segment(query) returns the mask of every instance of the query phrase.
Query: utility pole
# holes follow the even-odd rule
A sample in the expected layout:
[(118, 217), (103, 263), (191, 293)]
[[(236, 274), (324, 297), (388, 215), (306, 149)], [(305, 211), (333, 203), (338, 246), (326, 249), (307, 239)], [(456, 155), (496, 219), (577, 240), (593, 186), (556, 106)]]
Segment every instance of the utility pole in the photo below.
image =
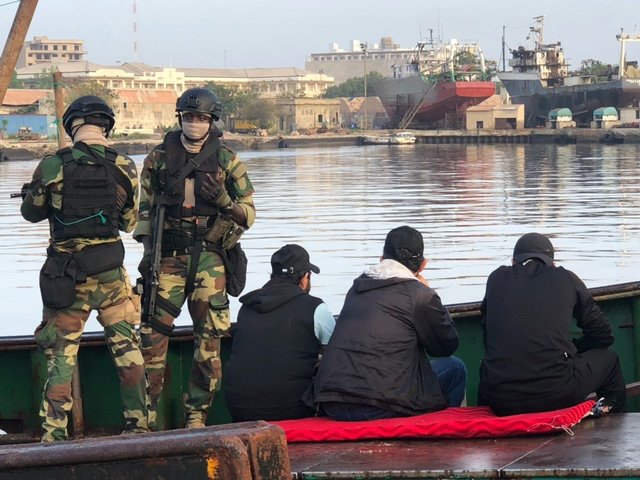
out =
[(506, 26), (503, 25), (502, 40), (502, 68), (503, 66), (502, 72), (506, 71), (506, 66), (505, 54), (506, 56), (505, 49), (505, 32)]
[(5, 44), (0, 61), (0, 104), (2, 103), (11, 80), (19, 54), (25, 40), (38, 0), (21, 0), (15, 15), (14, 20)]
[(66, 146), (66, 139), (65, 132), (63, 127), (62, 120), (64, 109), (64, 92), (62, 86), (62, 74), (59, 70), (52, 74), (53, 78), (55, 110), (56, 114), (56, 121), (58, 136), (58, 148), (61, 149)]
[(367, 130), (368, 126), (367, 98), (367, 68), (366, 64), (367, 52), (368, 45), (365, 41), (364, 43), (360, 43), (360, 46), (363, 53), (364, 67), (364, 126), (364, 130)]

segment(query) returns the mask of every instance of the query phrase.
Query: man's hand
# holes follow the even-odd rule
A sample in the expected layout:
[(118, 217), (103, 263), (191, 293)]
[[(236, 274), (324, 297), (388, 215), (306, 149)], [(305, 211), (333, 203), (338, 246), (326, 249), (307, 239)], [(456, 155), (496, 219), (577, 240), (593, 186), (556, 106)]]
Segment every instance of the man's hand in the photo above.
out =
[(231, 198), (226, 190), (224, 184), (216, 180), (212, 175), (208, 173), (201, 187), (201, 193), (204, 198), (211, 203), (215, 204), (219, 208), (223, 210), (228, 208), (232, 203)]

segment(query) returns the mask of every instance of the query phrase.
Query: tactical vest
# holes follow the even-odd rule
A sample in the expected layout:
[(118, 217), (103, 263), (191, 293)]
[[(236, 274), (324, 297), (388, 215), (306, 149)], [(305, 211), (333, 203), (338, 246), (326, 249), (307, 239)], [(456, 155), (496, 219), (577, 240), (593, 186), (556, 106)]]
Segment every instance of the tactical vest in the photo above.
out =
[[(219, 148), (216, 148), (213, 153), (195, 168), (191, 175), (195, 180), (194, 190), (195, 196), (195, 205), (188, 212), (183, 209), (185, 194), (185, 182), (181, 181), (172, 188), (170, 192), (166, 192), (167, 204), (167, 215), (173, 218), (180, 218), (184, 216), (216, 216), (218, 212), (216, 205), (206, 200), (200, 193), (202, 185), (208, 173), (215, 177), (221, 166), (219, 162)], [(176, 175), (180, 168), (194, 156), (186, 151), (180, 139), (181, 131), (167, 133), (163, 142), (163, 147), (165, 154), (166, 173), (161, 180), (163, 188), (172, 183), (172, 177)], [(217, 137), (208, 141), (220, 142)]]
[[(98, 238), (112, 238), (119, 236), (119, 210), (117, 206), (117, 185), (120, 184), (127, 193), (131, 192), (131, 186), (125, 183), (124, 175), (115, 164), (117, 152), (105, 147), (105, 157), (97, 157), (98, 154), (85, 145), (78, 144), (73, 148), (84, 153), (80, 158), (74, 159), (71, 148), (60, 149), (57, 153), (63, 160), (62, 210), (54, 210), (51, 221), (53, 228), (53, 237), (56, 241), (79, 237)], [(106, 162), (110, 162), (113, 166), (109, 166)]]

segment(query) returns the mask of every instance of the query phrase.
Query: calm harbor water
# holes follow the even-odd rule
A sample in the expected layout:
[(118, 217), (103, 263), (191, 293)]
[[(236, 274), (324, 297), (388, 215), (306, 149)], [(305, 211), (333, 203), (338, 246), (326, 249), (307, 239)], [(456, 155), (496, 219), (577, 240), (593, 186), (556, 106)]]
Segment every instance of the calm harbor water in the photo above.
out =
[[(336, 314), (353, 279), (379, 258), (387, 230), (406, 223), (422, 231), (429, 263), (426, 275), (446, 304), (482, 300), (487, 275), (499, 265), (509, 263), (514, 243), (520, 235), (533, 230), (550, 235), (557, 251), (557, 263), (578, 273), (589, 287), (640, 280), (640, 145), (481, 145), (417, 145), (403, 146), (338, 147), (241, 152), (256, 189), (257, 222), (241, 241), (249, 258), (247, 291), (262, 285), (268, 279), (270, 254), (285, 243), (300, 243), (311, 252), (311, 260), (321, 268), (321, 273), (312, 277), (312, 293), (323, 298)], [(19, 216), (19, 199), (8, 199), (29, 178), (38, 161), (0, 163), (0, 312), (0, 335), (31, 335), (41, 316), (38, 276), (48, 239), (47, 224), (29, 224)], [(124, 235), (127, 250), (126, 263), (133, 278), (142, 250), (128, 235)], [(90, 332), (101, 328), (93, 316), (87, 327)], [(189, 317), (183, 314), (176, 324), (189, 325)], [(232, 317), (238, 309), (237, 299), (232, 299)]]

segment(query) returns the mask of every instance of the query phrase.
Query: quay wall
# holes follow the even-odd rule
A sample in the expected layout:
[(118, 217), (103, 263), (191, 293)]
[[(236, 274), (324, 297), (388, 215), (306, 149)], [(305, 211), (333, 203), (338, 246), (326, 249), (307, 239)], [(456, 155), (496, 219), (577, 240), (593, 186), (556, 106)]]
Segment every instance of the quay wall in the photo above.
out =
[[(565, 128), (564, 129), (479, 130), (475, 131), (459, 130), (412, 130), (419, 144), (521, 144), (544, 143), (562, 145), (588, 143), (615, 144), (640, 144), (640, 128), (588, 129)], [(291, 136), (274, 136), (260, 137), (225, 133), (224, 142), (236, 151), (277, 149), (282, 140), (288, 148), (303, 148), (312, 147), (361, 145), (363, 132), (351, 132), (343, 134), (328, 133)], [(0, 141), (0, 161), (21, 160), (40, 158), (57, 151), (57, 142), (8, 141)], [(111, 146), (118, 151), (127, 155), (145, 154), (162, 141), (160, 135), (155, 138), (132, 140), (113, 140)], [(393, 131), (367, 131), (371, 135), (386, 135)]]

